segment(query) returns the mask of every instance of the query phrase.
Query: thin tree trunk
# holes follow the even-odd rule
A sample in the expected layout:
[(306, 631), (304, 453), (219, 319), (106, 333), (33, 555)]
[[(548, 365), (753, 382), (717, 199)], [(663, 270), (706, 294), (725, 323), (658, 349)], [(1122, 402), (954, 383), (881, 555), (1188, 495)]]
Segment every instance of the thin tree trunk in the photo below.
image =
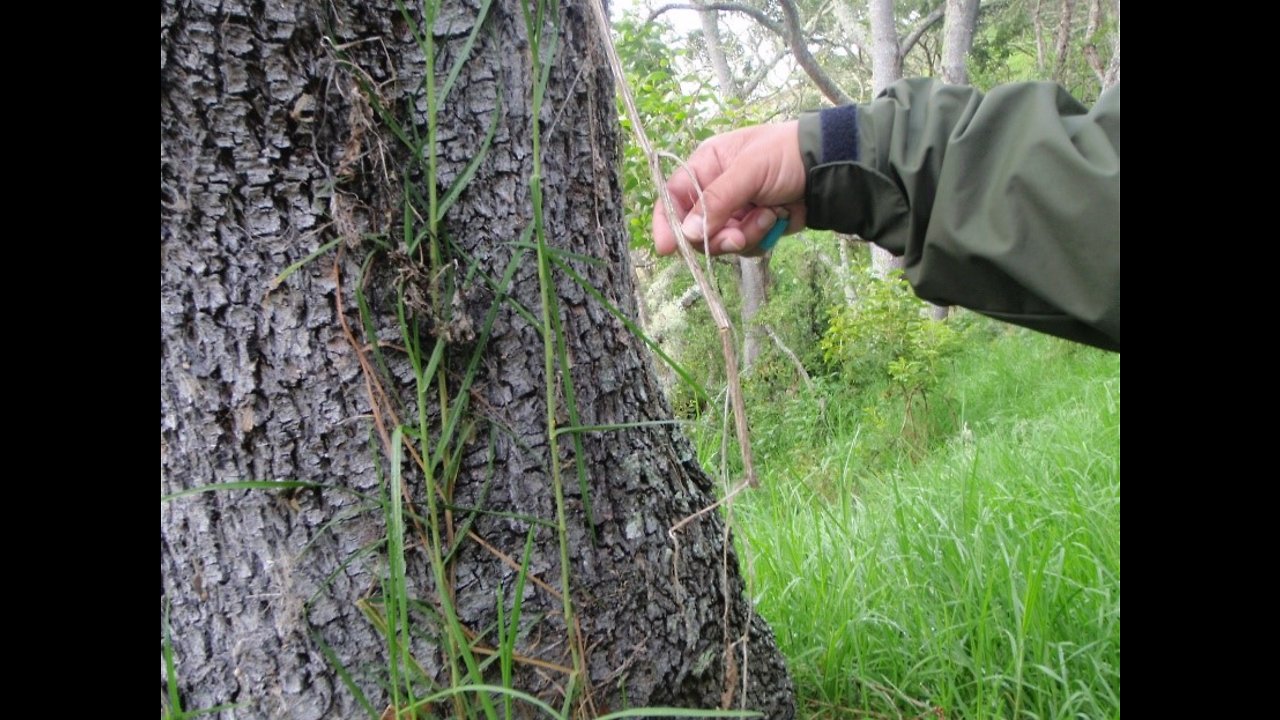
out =
[[(890, 85), (902, 78), (902, 68), (892, 0), (870, 0), (868, 6), (872, 40), (872, 75), (873, 95), (877, 96)], [(904, 261), (877, 245), (871, 244), (871, 256), (873, 273), (878, 277), (885, 278), (893, 271), (904, 268)]]
[(1036, 0), (1032, 12), (1032, 25), (1035, 36), (1036, 48), (1036, 58), (1037, 76), (1043, 76), (1045, 68), (1045, 57), (1046, 53), (1045, 49), (1043, 20), (1042, 11), (1042, 4), (1045, 0)]
[(852, 246), (857, 236), (841, 234), (837, 234), (839, 265), (836, 272), (847, 305), (854, 305), (857, 301), (857, 295), (852, 276), (852, 258), (853, 250)]
[(764, 338), (763, 330), (757, 324), (756, 317), (766, 304), (770, 254), (759, 258), (739, 258), (741, 303), (741, 326), (744, 334), (742, 363), (744, 372), (753, 367), (762, 349)]
[[(425, 134), (422, 55), (395, 2), (317, 3), (292, 0), (207, 5), (162, 1), (161, 493), (238, 480), (289, 479), (318, 484), (289, 494), (251, 490), (206, 492), (161, 504), (162, 604), (169, 604), (179, 687), (187, 711), (235, 702), (236, 717), (343, 718), (365, 714), (333, 661), (337, 661), (380, 712), (386, 705), (387, 643), (365, 612), (377, 613), (387, 577), (387, 531), (377, 499), (388, 494), (385, 432), (417, 415), (413, 377), (394, 312), (398, 288), (426, 299), (427, 311), (408, 321), (427, 349), (442, 341), (448, 408), (441, 406), (435, 384), (426, 395), (427, 448), (459, 407), (466, 409), (434, 479), (451, 503), (437, 518), (453, 548), (444, 589), (435, 587), (417, 524), (427, 522), (425, 479), (406, 458), (403, 469), (413, 520), (405, 537), (408, 588), (428, 608), (445, 589), (475, 646), (495, 646), (496, 602), (510, 603), (516, 573), (504, 558), (519, 558), (531, 527), (535, 542), (520, 627), (515, 686), (554, 702), (567, 685), (573, 636), (585, 670), (576, 717), (641, 706), (748, 707), (772, 718), (794, 716), (792, 689), (770, 631), (750, 607), (720, 513), (708, 512), (670, 537), (667, 530), (713, 501), (712, 486), (684, 437), (669, 424), (579, 435), (588, 498), (579, 489), (573, 438), (560, 436), (571, 596), (578, 628), (567, 630), (555, 591), (561, 571), (547, 419), (542, 332), (521, 310), (541, 308), (538, 270), (523, 234), (531, 219), (531, 57), (519, 1), (496, 0), (448, 99), (440, 100), (438, 198), (482, 152), (491, 118), (498, 121), (491, 145), (441, 226), (439, 265), (361, 240), (401, 243), (404, 179), (425, 193), (425, 182), (364, 92), (374, 88), (380, 107)], [(593, 287), (629, 315), (635, 312), (618, 180), (615, 93), (584, 4), (560, 4), (561, 38), (541, 115), (546, 238), (553, 251), (593, 256), (599, 263), (566, 261)], [(581, 425), (597, 426), (667, 418), (670, 413), (640, 342), (588, 292), (558, 269), (551, 275), (569, 363), (561, 368), (557, 416), (566, 413), (565, 378), (574, 378)], [(474, 5), (447, 2), (436, 19), (436, 83), (443, 83), (476, 23)], [(448, 659), (433, 638), (433, 611), (415, 612), (414, 659), (439, 683), (449, 685)], [(272, 279), (331, 239), (340, 244), (277, 284)], [(363, 323), (354, 297), (363, 287), (371, 316)], [(508, 266), (515, 274), (506, 294), (493, 288)], [(485, 677), (500, 683), (496, 662)]]
[(824, 69), (810, 53), (799, 19), (798, 11), (793, 0), (778, 0), (784, 15), (784, 23), (780, 25), (760, 8), (736, 2), (711, 2), (703, 0), (701, 4), (667, 3), (656, 8), (647, 16), (650, 22), (663, 13), (676, 9), (717, 10), (738, 12), (751, 17), (762, 26), (783, 39), (796, 61), (827, 99), (835, 104), (850, 104), (854, 102)]
[(902, 68), (892, 0), (869, 0), (868, 8), (872, 41), (872, 87), (873, 95), (878, 95), (891, 84), (902, 78)]
[(1121, 39), (1120, 20), (1120, 1), (1116, 0), (1116, 27), (1114, 37), (1113, 53), (1103, 80), (1103, 90), (1109, 88), (1120, 82), (1120, 43)]
[(739, 94), (739, 88), (732, 74), (720, 43), (717, 11), (709, 10), (703, 10), (698, 13), (704, 40), (717, 80), (722, 98), (737, 98)]
[(1065, 74), (1069, 50), (1069, 43), (1075, 4), (1074, 0), (1062, 0), (1060, 5), (1059, 24), (1055, 52), (1056, 52), (1055, 67), (1053, 78), (1056, 82), (1062, 83)]
[(1091, 0), (1087, 18), (1085, 34), (1085, 44), (1083, 50), (1085, 57), (1101, 86), (1105, 87), (1106, 75), (1106, 69), (1103, 65), (1096, 43), (1096, 35), (1103, 20), (1102, 0)]
[(966, 64), (967, 56), (971, 48), (978, 15), (980, 0), (947, 0), (943, 33), (942, 64), (942, 76), (945, 83), (960, 85), (967, 85), (969, 81)]
[[(967, 85), (969, 81), (966, 64), (968, 53), (972, 45), (979, 9), (980, 0), (947, 0), (943, 34), (942, 61), (942, 76), (944, 82), (957, 85)], [(946, 319), (950, 307), (928, 303), (930, 316), (936, 320)]]

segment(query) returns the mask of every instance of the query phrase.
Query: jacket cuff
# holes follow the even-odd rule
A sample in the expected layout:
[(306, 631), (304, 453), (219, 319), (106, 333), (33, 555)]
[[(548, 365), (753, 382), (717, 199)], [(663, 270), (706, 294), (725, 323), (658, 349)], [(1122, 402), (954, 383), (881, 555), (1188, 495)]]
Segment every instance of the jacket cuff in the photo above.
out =
[(859, 107), (850, 105), (803, 114), (799, 120), (800, 151), (806, 172), (806, 225), (811, 228), (858, 235), (886, 247), (896, 254), (903, 253), (909, 217), (906, 199), (891, 179), (858, 160), (870, 150), (864, 146), (875, 138), (863, 124), (871, 123), (872, 117), (859, 113)]
[(885, 175), (857, 163), (845, 161), (816, 165), (808, 172), (806, 188), (806, 225), (812, 229), (831, 230), (846, 234), (855, 234), (866, 240), (877, 243), (897, 256), (904, 252), (910, 227), (908, 202), (894, 183)]

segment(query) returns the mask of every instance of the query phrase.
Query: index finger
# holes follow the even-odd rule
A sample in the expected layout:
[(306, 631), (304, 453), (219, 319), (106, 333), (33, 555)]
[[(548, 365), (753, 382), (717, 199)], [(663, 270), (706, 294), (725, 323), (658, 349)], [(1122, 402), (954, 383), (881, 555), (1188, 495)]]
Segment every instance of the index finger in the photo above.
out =
[[(694, 152), (686, 162), (667, 179), (666, 188), (674, 206), (677, 227), (682, 224), (698, 200), (698, 187), (704, 188), (715, 180), (723, 171), (722, 164), (712, 142), (704, 142)], [(677, 249), (677, 243), (661, 199), (655, 202), (652, 227), (655, 249), (659, 255), (669, 255)]]
[[(673, 233), (663, 201), (659, 198), (654, 206), (652, 221), (652, 231), (655, 249), (660, 256), (669, 255), (677, 250), (677, 240)], [(683, 206), (672, 196), (673, 203), (678, 225), (688, 213), (692, 203)]]

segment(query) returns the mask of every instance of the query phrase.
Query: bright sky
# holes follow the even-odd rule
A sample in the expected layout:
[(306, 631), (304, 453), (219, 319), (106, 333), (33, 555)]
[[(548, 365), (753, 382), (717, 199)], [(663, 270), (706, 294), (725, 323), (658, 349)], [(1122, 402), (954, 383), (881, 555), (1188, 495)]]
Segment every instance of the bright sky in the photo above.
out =
[[(701, 26), (696, 11), (682, 9), (668, 11), (661, 16), (662, 21), (672, 26), (679, 35), (685, 36), (692, 32), (700, 30)], [(722, 35), (747, 36), (750, 31), (755, 29), (753, 20), (743, 14), (734, 12), (720, 12), (719, 17), (719, 25)], [(667, 3), (687, 0), (609, 0), (611, 18), (620, 18), (626, 11), (635, 10), (646, 17), (651, 9)], [(780, 87), (786, 84), (788, 78), (795, 69), (793, 60), (788, 52), (770, 71), (768, 81), (764, 84)], [(767, 48), (760, 48), (762, 54), (769, 57), (760, 58), (761, 63), (773, 55)]]
[[(682, 34), (686, 34), (700, 27), (696, 12), (688, 10), (674, 10), (663, 14), (667, 21), (674, 26), (676, 30)], [(644, 0), (610, 0), (609, 4), (611, 17), (615, 19), (620, 17), (628, 10), (635, 8), (643, 9), (643, 13), (647, 15), (650, 9), (665, 3), (657, 3)]]

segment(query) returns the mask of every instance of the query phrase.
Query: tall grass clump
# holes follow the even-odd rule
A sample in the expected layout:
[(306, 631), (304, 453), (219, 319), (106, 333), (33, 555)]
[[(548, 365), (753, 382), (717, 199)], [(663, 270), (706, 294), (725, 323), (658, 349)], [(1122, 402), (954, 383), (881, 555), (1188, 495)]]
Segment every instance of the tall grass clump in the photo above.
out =
[[(954, 429), (945, 437), (935, 437), (927, 454), (858, 452), (863, 446), (890, 446), (881, 435), (895, 430), (863, 421), (876, 398), (830, 392), (826, 408), (809, 407), (829, 420), (822, 432), (777, 433), (781, 439), (761, 452), (762, 489), (743, 498), (737, 508), (739, 539), (752, 560), (760, 612), (768, 619), (789, 659), (801, 699), (811, 717), (915, 716), (940, 713), (946, 717), (1119, 717), (1120, 708), (1120, 589), (1119, 356), (981, 321), (955, 357), (935, 393), (931, 422)], [(762, 409), (755, 422), (783, 420), (807, 401), (800, 397), (792, 407)]]

